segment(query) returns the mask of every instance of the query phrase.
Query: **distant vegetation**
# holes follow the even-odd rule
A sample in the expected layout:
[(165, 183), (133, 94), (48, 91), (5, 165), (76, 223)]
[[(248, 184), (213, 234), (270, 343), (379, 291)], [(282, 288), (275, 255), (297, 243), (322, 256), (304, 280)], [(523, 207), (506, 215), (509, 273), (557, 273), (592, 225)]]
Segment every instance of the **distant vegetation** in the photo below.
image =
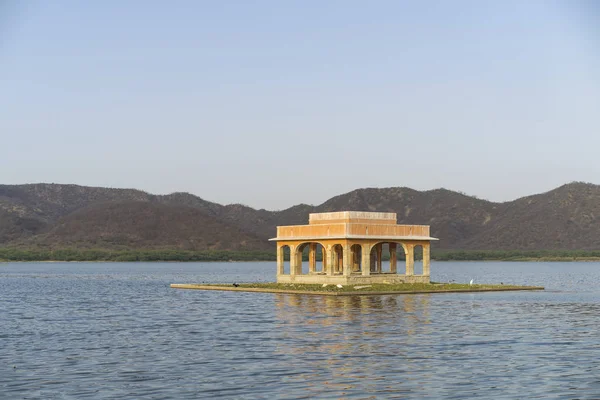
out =
[[(93, 249), (64, 249), (54, 250), (11, 248), (0, 248), (0, 261), (113, 261), (117, 262), (154, 261), (179, 261), (183, 262), (216, 261), (276, 261), (276, 251), (194, 251), (172, 250), (115, 250)], [(554, 261), (600, 260), (600, 251), (557, 251), (553, 250), (541, 251), (443, 251), (439, 250), (432, 253), (432, 259), (439, 261), (527, 261), (533, 260)], [(303, 254), (303, 260), (308, 261), (308, 254)], [(285, 254), (285, 259), (289, 262), (289, 254)], [(317, 261), (321, 261), (320, 255), (317, 255)], [(416, 255), (416, 260), (420, 259), (420, 255)], [(404, 262), (400, 257), (398, 262)], [(390, 259), (384, 256), (384, 260)]]
[(448, 251), (440, 251), (432, 252), (432, 258), (439, 261), (527, 261), (531, 260), (552, 261), (600, 260), (600, 251), (561, 250), (517, 251), (519, 250), (511, 251), (500, 250), (494, 251), (462, 251), (458, 250)]
[(21, 249), (0, 248), (0, 261), (116, 261), (120, 262), (127, 261), (264, 261), (276, 260), (276, 252), (244, 251), (192, 251), (170, 250), (122, 250), (118, 251), (104, 250), (67, 249), (55, 250)]

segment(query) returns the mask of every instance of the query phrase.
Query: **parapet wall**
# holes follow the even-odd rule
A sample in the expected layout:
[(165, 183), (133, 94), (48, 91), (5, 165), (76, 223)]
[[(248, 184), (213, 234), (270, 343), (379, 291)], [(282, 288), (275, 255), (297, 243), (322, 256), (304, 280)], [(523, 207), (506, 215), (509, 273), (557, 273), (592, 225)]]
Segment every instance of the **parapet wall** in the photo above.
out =
[(368, 237), (411, 237), (428, 238), (430, 233), (430, 227), (426, 225), (402, 225), (351, 223), (334, 223), (328, 224), (281, 226), (277, 226), (277, 239), (312, 238), (325, 238)]
[(323, 224), (344, 223), (362, 223), (385, 224), (396, 224), (397, 218), (397, 213), (368, 212), (344, 211), (345, 212), (313, 213), (309, 214), (309, 225)]

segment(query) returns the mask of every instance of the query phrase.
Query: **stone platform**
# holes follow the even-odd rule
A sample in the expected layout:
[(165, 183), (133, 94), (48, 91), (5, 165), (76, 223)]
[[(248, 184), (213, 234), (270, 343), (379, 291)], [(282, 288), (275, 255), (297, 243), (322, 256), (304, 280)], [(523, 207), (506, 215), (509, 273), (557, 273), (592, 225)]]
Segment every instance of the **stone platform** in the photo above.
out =
[(387, 290), (370, 290), (369, 286), (362, 289), (355, 289), (352, 287), (346, 287), (339, 290), (335, 287), (328, 287), (328, 290), (302, 290), (301, 285), (297, 285), (299, 288), (285, 287), (289, 285), (280, 285), (285, 288), (269, 287), (258, 287), (252, 284), (242, 284), (236, 287), (232, 285), (214, 285), (192, 284), (171, 284), (170, 288), (183, 289), (218, 291), (257, 292), (264, 293), (278, 293), (299, 294), (329, 296), (362, 296), (385, 295), (416, 294), (439, 293), (462, 293), (485, 292), (514, 291), (521, 291), (544, 290), (544, 287), (532, 286), (487, 285), (477, 285), (470, 288), (462, 288), (458, 285), (450, 286), (444, 284), (432, 289), (423, 288), (408, 290), (393, 290), (393, 285)]
[(391, 273), (380, 273), (367, 276), (359, 274), (343, 275), (310, 274), (300, 275), (281, 275), (277, 276), (277, 283), (284, 283), (307, 284), (321, 284), (325, 283), (334, 285), (338, 284), (347, 285), (374, 284), (392, 284), (415, 283), (429, 283), (430, 279), (429, 275), (410, 275)]

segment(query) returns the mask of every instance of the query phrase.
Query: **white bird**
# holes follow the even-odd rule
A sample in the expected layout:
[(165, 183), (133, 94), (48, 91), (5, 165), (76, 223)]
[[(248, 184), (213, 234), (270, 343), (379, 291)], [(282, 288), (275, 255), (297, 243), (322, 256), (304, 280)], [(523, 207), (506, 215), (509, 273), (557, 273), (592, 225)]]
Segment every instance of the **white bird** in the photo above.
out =
[(344, 287), (340, 284), (335, 285), (339, 288), (343, 288)]
[(472, 285), (474, 280), (472, 278), (469, 283), (469, 285)]

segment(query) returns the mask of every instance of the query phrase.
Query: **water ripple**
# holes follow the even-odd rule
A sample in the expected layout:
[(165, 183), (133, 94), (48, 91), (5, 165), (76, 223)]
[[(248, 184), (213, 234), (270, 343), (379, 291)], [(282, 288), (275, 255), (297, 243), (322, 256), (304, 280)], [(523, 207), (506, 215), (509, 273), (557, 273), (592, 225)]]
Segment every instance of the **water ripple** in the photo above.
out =
[(65, 263), (37, 264), (18, 263), (0, 265), (0, 398), (81, 399), (94, 398), (178, 399), (215, 398), (268, 399), (329, 398), (342, 399), (408, 398), (429, 399), (500, 398), (598, 398), (600, 381), (595, 373), (600, 365), (600, 341), (596, 332), (600, 322), (600, 263), (435, 263), (433, 280), (520, 283), (547, 286), (547, 292), (513, 292), (399, 296), (325, 297), (279, 294), (186, 291), (170, 289), (167, 284), (177, 282), (271, 281), (274, 267), (271, 263), (165, 263), (141, 264)]

